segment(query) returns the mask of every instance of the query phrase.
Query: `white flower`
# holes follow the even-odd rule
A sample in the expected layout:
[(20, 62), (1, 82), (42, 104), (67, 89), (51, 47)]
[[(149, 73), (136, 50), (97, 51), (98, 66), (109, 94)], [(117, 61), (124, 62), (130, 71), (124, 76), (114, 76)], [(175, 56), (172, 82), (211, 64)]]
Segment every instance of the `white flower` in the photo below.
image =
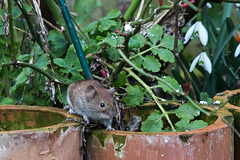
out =
[(127, 32), (132, 32), (133, 31), (133, 27), (129, 24), (127, 24), (124, 26), (124, 30)]
[(190, 27), (185, 36), (185, 41), (182, 43), (186, 44), (192, 36), (193, 34), (195, 37), (199, 37), (200, 41), (201, 41), (202, 45), (206, 46), (206, 45), (208, 41), (208, 33), (206, 29), (203, 25), (201, 21), (197, 21), (194, 25)]
[(208, 8), (212, 8), (212, 5), (208, 2), (207, 1), (206, 5)]
[(240, 53), (240, 44), (239, 44), (236, 49), (234, 55), (236, 58)]
[(192, 72), (195, 67), (198, 62), (199, 64), (199, 65), (203, 66), (206, 71), (210, 74), (211, 74), (212, 70), (212, 66), (211, 62), (206, 53), (207, 52), (201, 52), (201, 54), (196, 57), (193, 61), (190, 67), (189, 73), (190, 72)]

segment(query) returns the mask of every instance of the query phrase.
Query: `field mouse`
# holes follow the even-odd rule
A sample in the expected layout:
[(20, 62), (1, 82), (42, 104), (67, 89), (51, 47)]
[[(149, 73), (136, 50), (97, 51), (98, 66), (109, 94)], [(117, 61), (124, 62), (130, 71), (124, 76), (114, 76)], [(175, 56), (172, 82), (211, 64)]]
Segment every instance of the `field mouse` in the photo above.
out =
[(117, 115), (117, 111), (114, 103), (114, 99), (113, 95), (114, 89), (110, 89), (110, 90), (104, 88), (101, 83), (96, 80), (90, 79), (86, 80), (84, 80), (71, 83), (68, 88), (67, 91), (67, 101), (69, 110), (68, 113), (81, 115), (87, 124), (88, 123), (90, 122), (99, 123), (104, 125), (108, 128), (105, 130), (115, 130), (111, 127), (112, 119)]

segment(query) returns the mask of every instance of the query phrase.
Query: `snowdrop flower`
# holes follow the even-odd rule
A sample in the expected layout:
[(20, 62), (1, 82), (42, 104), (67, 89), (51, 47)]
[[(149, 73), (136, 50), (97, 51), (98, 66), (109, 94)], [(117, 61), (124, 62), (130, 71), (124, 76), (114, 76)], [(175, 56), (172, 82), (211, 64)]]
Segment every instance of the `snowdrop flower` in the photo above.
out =
[(234, 55), (236, 58), (240, 53), (240, 44), (239, 44), (236, 49)]
[(193, 34), (195, 37), (199, 37), (200, 41), (201, 41), (202, 45), (206, 46), (206, 45), (208, 41), (208, 33), (206, 29), (203, 25), (201, 21), (197, 21), (194, 25), (190, 27), (185, 36), (185, 41), (182, 43), (186, 44), (192, 36)]
[(192, 72), (195, 67), (197, 63), (202, 66), (203, 66), (206, 71), (210, 74), (211, 74), (212, 70), (212, 66), (211, 62), (206, 53), (207, 52), (201, 52), (201, 54), (196, 57), (193, 61), (190, 67), (189, 73), (190, 72)]

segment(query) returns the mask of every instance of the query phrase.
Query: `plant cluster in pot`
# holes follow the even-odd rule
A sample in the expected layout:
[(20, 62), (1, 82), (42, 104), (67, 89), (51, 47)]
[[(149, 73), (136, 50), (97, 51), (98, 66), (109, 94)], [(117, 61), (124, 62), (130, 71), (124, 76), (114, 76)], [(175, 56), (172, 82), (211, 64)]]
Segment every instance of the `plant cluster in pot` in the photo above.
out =
[(240, 103), (239, 99), (240, 101), (239, 95), (240, 97), (240, 89), (235, 89), (237, 90), (227, 90), (223, 92), (219, 93), (213, 97), (213, 100), (218, 103), (223, 107), (227, 109), (232, 112), (232, 113), (234, 117), (234, 132), (235, 130), (234, 139), (234, 159), (236, 160), (240, 160)]

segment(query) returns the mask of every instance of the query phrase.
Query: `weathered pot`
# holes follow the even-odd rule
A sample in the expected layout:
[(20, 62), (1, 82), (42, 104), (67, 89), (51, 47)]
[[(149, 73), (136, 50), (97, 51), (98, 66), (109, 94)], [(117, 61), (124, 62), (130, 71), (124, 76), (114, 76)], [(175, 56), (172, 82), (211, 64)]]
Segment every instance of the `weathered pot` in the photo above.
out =
[(80, 128), (78, 123), (71, 122), (61, 123), (67, 118), (78, 118), (75, 116), (67, 114), (64, 110), (56, 108), (49, 107), (27, 106), (5, 105), (0, 106), (0, 130), (1, 128), (0, 137), (0, 159), (3, 160), (52, 160), (77, 160), (82, 159), (79, 149), (81, 140), (80, 139)]
[[(236, 89), (238, 90), (228, 90), (221, 93), (217, 95), (213, 98), (215, 102), (216, 101), (219, 100), (222, 104), (226, 104), (224, 106), (224, 108), (226, 108), (232, 112), (234, 117), (234, 126), (237, 131), (240, 132), (240, 89)], [(239, 136), (235, 133), (234, 136), (234, 159), (236, 160), (240, 160), (240, 140)]]
[(187, 132), (159, 132), (155, 133), (139, 132), (118, 131), (114, 131), (96, 130), (87, 135), (87, 153), (85, 159), (88, 160), (159, 160), (161, 159), (170, 160), (228, 160), (233, 159), (233, 145), (232, 132), (230, 127), (224, 123), (221, 119), (223, 117), (230, 119), (230, 123), (233, 121), (232, 114), (225, 109), (220, 110), (222, 111), (217, 112), (218, 116), (214, 119), (212, 124), (207, 127)]

